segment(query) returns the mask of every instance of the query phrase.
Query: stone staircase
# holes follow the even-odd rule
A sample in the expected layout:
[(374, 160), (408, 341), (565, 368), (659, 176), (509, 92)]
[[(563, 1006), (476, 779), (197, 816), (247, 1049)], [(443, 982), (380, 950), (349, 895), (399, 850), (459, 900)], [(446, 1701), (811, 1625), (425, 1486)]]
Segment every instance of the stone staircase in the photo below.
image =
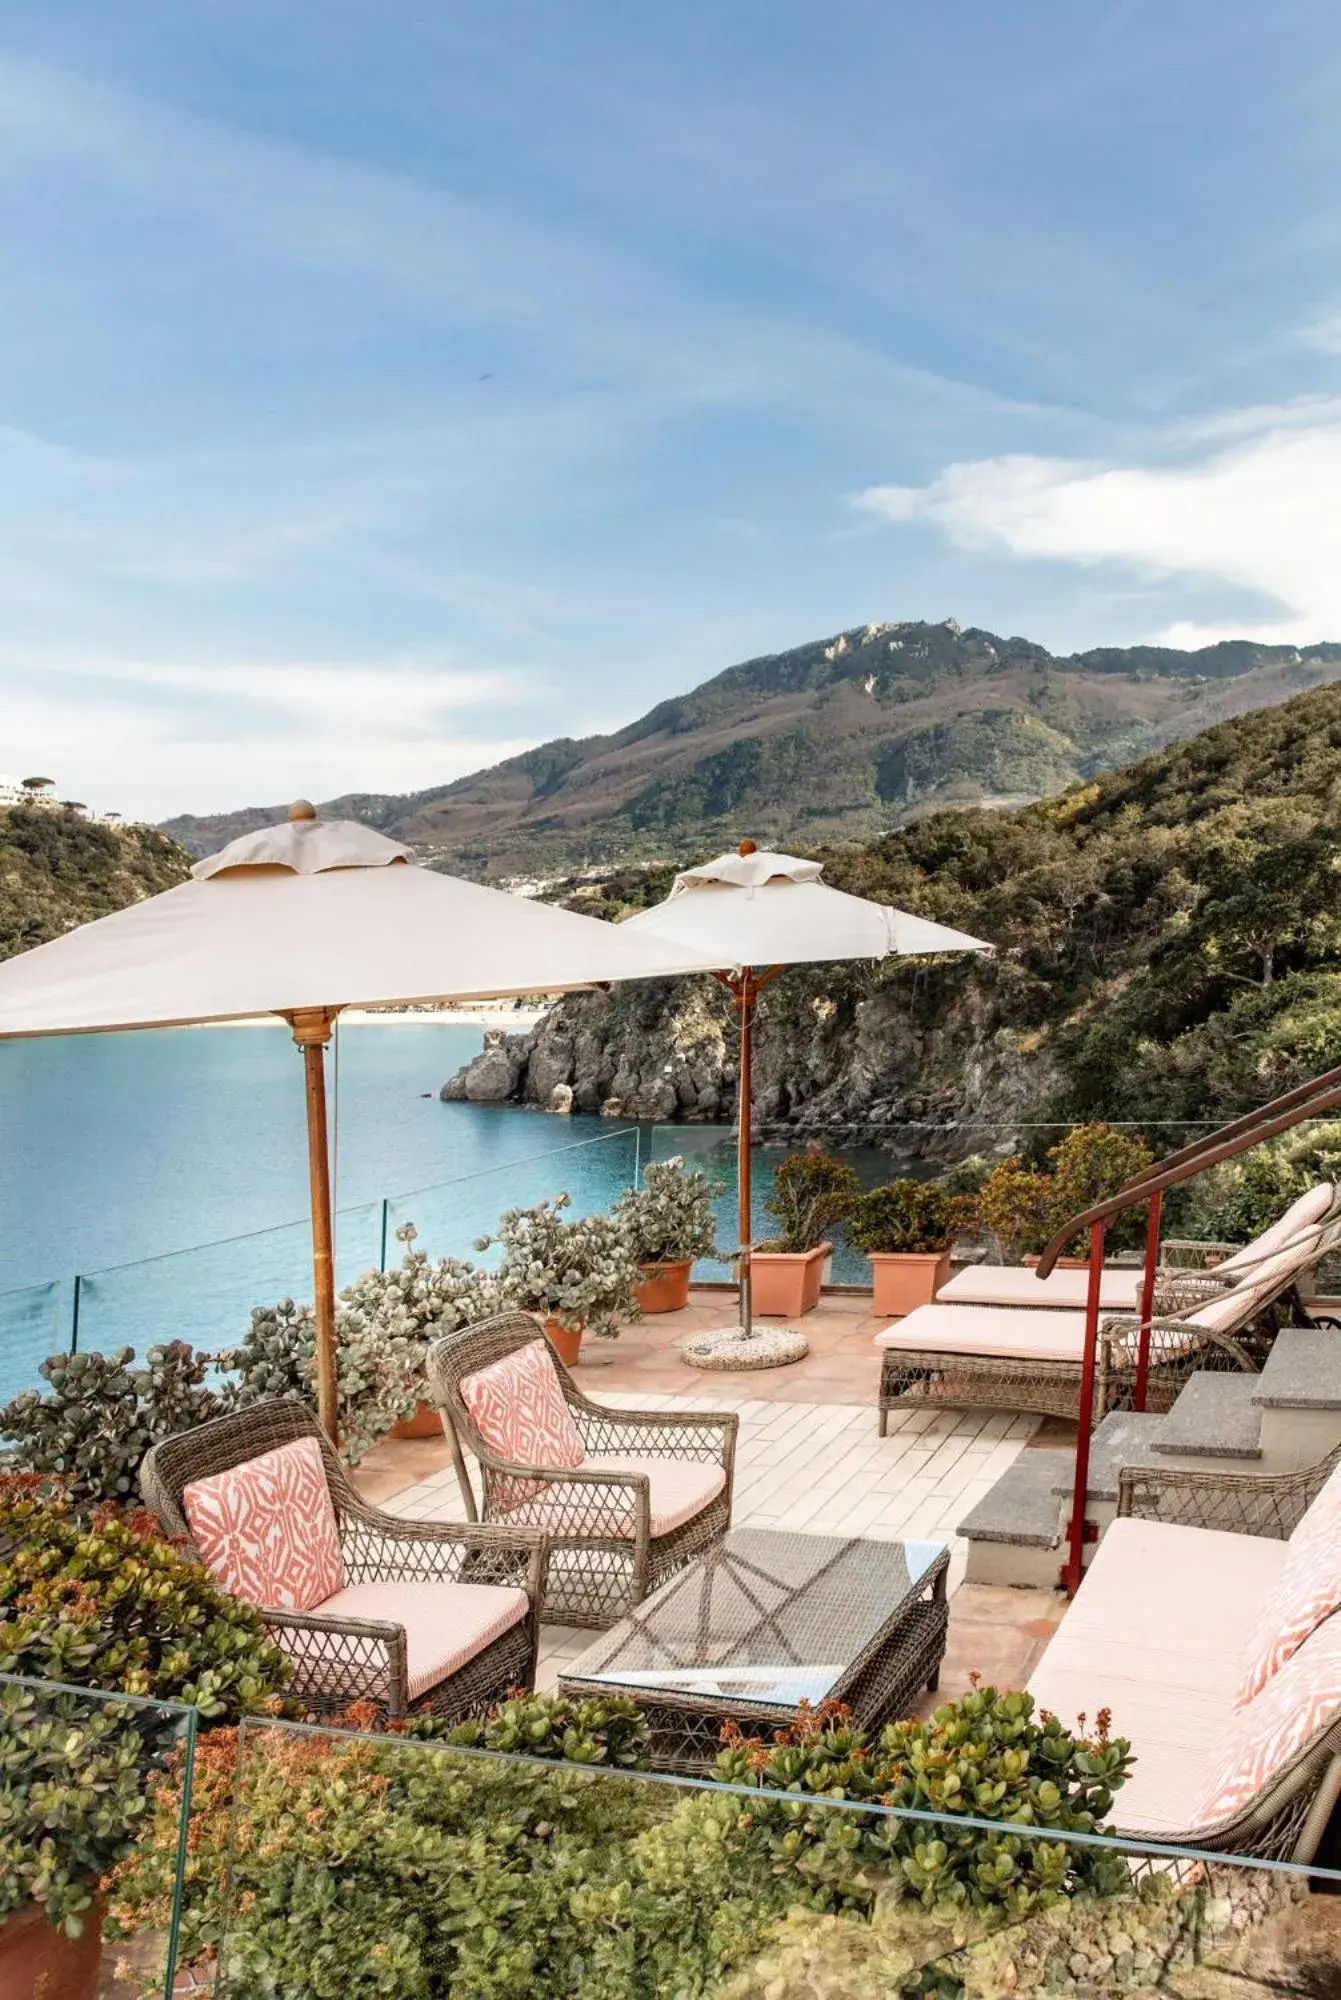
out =
[[(1145, 1464), (1268, 1475), (1314, 1466), (1341, 1443), (1341, 1329), (1307, 1325), (1282, 1329), (1261, 1374), (1194, 1372), (1166, 1415), (1111, 1412), (1092, 1436), (1086, 1515), (1102, 1534), (1115, 1517), (1121, 1469)], [(1056, 1585), (1063, 1561), (1074, 1474), (1074, 1454), (1070, 1448), (1026, 1448), (957, 1529), (969, 1544), (967, 1582), (1032, 1587)]]

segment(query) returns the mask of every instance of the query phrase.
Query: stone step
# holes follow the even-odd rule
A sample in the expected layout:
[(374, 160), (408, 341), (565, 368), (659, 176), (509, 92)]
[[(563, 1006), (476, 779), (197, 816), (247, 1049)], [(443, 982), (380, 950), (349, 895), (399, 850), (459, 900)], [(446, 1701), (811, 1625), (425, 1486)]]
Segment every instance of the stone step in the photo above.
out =
[[(1087, 1490), (1088, 1500), (1098, 1502), (1116, 1502), (1120, 1472), (1124, 1467), (1145, 1465), (1150, 1462), (1154, 1441), (1160, 1434), (1166, 1421), (1164, 1414), (1115, 1411), (1105, 1417), (1092, 1435)], [(1057, 1455), (1065, 1461), (1053, 1490), (1059, 1500), (1070, 1501), (1074, 1490), (1073, 1457), (1069, 1450)]]
[(1262, 1458), (1261, 1413), (1255, 1399), (1262, 1378), (1254, 1374), (1205, 1370), (1191, 1374), (1150, 1445), (1157, 1458), (1222, 1458), (1253, 1462)]
[(960, 1525), (957, 1531), (968, 1539), (967, 1582), (996, 1586), (1050, 1589), (1056, 1587), (1060, 1562), (1062, 1504), (1053, 1489), (1072, 1455), (1064, 1449), (1024, 1449)]
[(1253, 1379), (1253, 1400), (1258, 1409), (1317, 1410), (1341, 1410), (1341, 1330), (1317, 1327), (1285, 1327), (1279, 1332), (1261, 1373)]
[(1051, 1550), (1059, 1545), (1061, 1533), (1061, 1514), (1055, 1490), (1058, 1479), (1072, 1462), (1072, 1454), (1066, 1449), (1024, 1449), (959, 1525), (956, 1532), (972, 1541), (1008, 1543)]

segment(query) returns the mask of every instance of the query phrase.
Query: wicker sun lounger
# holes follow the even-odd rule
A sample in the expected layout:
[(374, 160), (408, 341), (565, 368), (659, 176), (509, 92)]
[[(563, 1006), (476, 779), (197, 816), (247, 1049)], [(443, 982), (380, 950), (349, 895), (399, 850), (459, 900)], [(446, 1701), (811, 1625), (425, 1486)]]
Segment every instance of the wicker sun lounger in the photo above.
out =
[[(874, 1337), (883, 1354), (879, 1406), (882, 1436), (891, 1410), (927, 1405), (1016, 1411), (1077, 1417), (1086, 1323), (1085, 1313), (936, 1303), (918, 1309)], [(1150, 1331), (1146, 1408), (1167, 1411), (1192, 1371), (1210, 1369), (1258, 1371), (1280, 1325), (1294, 1308), (1294, 1286), (1338, 1231), (1333, 1217), (1326, 1233), (1306, 1231), (1286, 1248), (1258, 1261), (1251, 1276), (1236, 1284), (1203, 1286), (1201, 1275), (1166, 1279), (1157, 1291)], [(1140, 1315), (1134, 1311), (1106, 1315), (1100, 1320), (1093, 1422), (1112, 1409), (1132, 1407), (1139, 1365)]]
[[(1131, 1738), (1138, 1760), (1112, 1815), (1126, 1836), (1224, 1853), (1307, 1861), (1313, 1859), (1341, 1789), (1341, 1710), (1320, 1701), (1318, 1725), (1291, 1754), (1269, 1762), (1251, 1795), (1208, 1810), (1217, 1787), (1207, 1784), (1242, 1724), (1243, 1656), (1287, 1561), (1285, 1542), (1341, 1462), (1338, 1451), (1319, 1467), (1277, 1476), (1145, 1466), (1121, 1472), (1117, 1521), (1101, 1542), (1073, 1604), (1027, 1685), (1037, 1701), (1060, 1715), (1109, 1707), (1115, 1731)], [(1341, 1561), (1341, 1532), (1325, 1523), (1318, 1523), (1334, 1540)], [(1318, 1624), (1313, 1641), (1329, 1647), (1332, 1635)]]

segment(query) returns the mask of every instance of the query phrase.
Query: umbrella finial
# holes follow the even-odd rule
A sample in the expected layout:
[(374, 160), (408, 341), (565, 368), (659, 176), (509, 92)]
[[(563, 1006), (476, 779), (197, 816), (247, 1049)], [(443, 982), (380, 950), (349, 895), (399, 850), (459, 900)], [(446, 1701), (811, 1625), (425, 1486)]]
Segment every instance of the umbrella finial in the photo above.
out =
[(299, 798), (292, 803), (288, 811), (287, 819), (291, 823), (315, 822), (318, 816), (315, 806), (308, 800)]
[(756, 842), (748, 838), (742, 840), (739, 844), (737, 852), (743, 857), (753, 854), (758, 851)]

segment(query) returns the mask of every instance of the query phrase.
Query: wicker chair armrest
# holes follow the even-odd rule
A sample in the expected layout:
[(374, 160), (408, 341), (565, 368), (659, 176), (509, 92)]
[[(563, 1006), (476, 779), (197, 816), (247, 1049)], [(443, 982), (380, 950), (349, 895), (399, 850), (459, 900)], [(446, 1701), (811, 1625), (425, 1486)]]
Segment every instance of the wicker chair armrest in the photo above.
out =
[(469, 1523), (409, 1520), (370, 1506), (346, 1514), (341, 1530), (342, 1555), (349, 1581), (462, 1581), (505, 1584), (523, 1588), (537, 1602), (543, 1587), (548, 1551), (544, 1530), (522, 1524)]
[(1169, 1316), (1205, 1303), (1235, 1289), (1235, 1278), (1212, 1271), (1188, 1270), (1160, 1273), (1156, 1278), (1153, 1297), (1154, 1312), (1162, 1316)]
[(582, 1466), (571, 1469), (537, 1468), (493, 1460), (482, 1466), (486, 1507), (505, 1515), (507, 1526), (502, 1532), (511, 1533), (511, 1523), (530, 1525), (554, 1537), (577, 1533), (646, 1539), (650, 1534), (650, 1478), (641, 1474)]
[[(1170, 1252), (1178, 1255), (1203, 1257), (1207, 1255), (1222, 1257), (1235, 1254), (1244, 1247), (1242, 1243), (1204, 1239), (1185, 1239), (1166, 1237), (1160, 1242), (1161, 1260)], [(1172, 1268), (1190, 1268), (1185, 1266), (1176, 1266)]]
[(636, 1410), (600, 1406), (575, 1393), (568, 1402), (585, 1446), (592, 1451), (628, 1451), (695, 1462), (716, 1463), (729, 1470), (733, 1459), (739, 1424), (737, 1413), (688, 1410)]
[(1125, 1467), (1119, 1472), (1118, 1517), (1145, 1519), (1280, 1539), (1288, 1537), (1319, 1490), (1333, 1461), (1329, 1465), (1276, 1476), (1155, 1466)]

